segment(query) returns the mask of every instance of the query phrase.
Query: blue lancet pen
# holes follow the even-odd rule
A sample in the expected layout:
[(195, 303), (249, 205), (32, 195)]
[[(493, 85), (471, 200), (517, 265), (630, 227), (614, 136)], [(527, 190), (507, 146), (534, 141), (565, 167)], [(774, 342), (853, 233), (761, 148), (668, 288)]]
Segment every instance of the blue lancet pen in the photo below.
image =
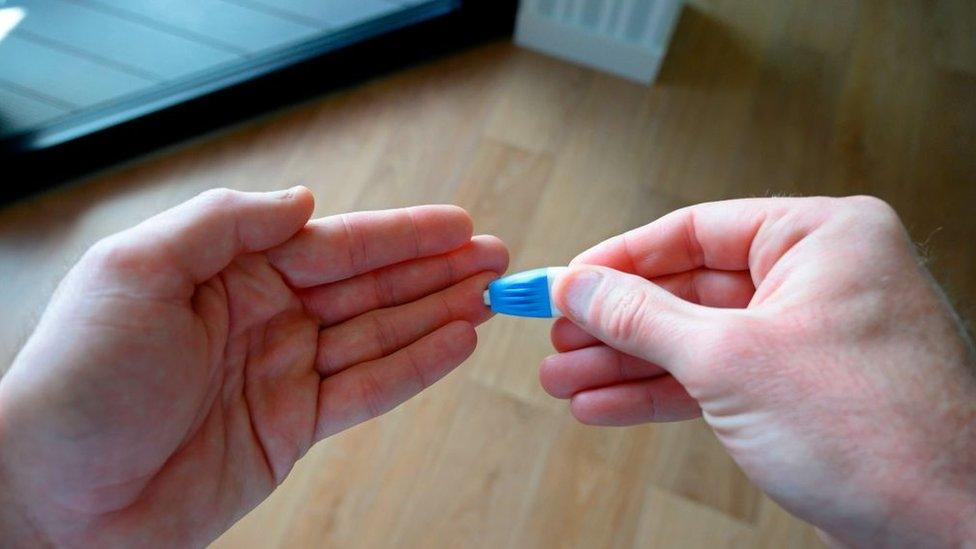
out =
[(568, 267), (545, 267), (516, 273), (496, 280), (490, 283), (488, 288), (484, 293), (484, 302), (493, 312), (507, 315), (540, 318), (552, 318), (562, 316), (560, 311), (556, 307), (552, 298), (551, 288), (557, 276), (566, 271)]

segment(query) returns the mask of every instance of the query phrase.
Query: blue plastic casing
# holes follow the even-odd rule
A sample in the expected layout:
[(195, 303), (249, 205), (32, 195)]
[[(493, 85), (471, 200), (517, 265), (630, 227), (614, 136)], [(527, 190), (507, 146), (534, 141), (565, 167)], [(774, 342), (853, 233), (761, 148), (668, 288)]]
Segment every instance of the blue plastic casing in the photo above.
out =
[(516, 316), (542, 318), (550, 318), (559, 314), (552, 310), (549, 289), (548, 268), (539, 268), (511, 275), (491, 282), (488, 288), (488, 299), (491, 308), (494, 312)]

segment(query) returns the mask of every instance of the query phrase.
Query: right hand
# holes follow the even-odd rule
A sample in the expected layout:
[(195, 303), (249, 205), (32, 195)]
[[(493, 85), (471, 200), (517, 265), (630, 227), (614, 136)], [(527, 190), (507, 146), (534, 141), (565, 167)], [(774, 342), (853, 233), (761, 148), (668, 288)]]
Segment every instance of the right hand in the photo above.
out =
[(859, 545), (894, 544), (956, 544), (976, 542), (976, 353), (959, 320), (919, 260), (896, 213), (882, 201), (870, 197), (754, 199), (704, 204), (679, 210), (648, 225), (613, 238), (581, 254), (553, 287), (557, 305), (567, 316), (554, 324), (552, 341), (559, 353), (543, 361), (540, 374), (544, 388), (556, 397), (571, 399), (571, 411), (583, 423), (608, 426), (703, 417), (745, 473), (783, 507), (823, 530), (834, 540)]

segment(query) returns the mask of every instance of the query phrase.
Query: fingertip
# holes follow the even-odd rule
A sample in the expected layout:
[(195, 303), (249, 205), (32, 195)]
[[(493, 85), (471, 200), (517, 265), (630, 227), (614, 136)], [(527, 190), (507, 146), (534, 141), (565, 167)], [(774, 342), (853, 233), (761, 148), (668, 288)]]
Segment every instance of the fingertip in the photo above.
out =
[(267, 215), (271, 217), (272, 221), (293, 226), (295, 232), (307, 223), (311, 216), (314, 209), (314, 196), (309, 188), (299, 185), (287, 189), (262, 193), (245, 193), (263, 202), (263, 207), (267, 209)]
[(485, 253), (490, 254), (495, 262), (493, 266), (498, 273), (503, 273), (507, 271), (510, 261), (510, 253), (507, 246), (502, 239), (496, 236), (487, 234), (473, 236), (471, 239), (472, 243), (476, 246), (484, 249)]
[(314, 207), (315, 201), (314, 193), (307, 187), (303, 185), (297, 185), (287, 190), (287, 198), (308, 209), (310, 213)]
[(474, 324), (465, 320), (457, 320), (449, 323), (441, 329), (446, 331), (446, 336), (452, 341), (461, 352), (458, 354), (463, 355), (459, 362), (463, 362), (475, 351), (478, 341), (477, 333)]
[(550, 337), (553, 347), (560, 352), (564, 352), (571, 351), (599, 344), (600, 340), (585, 331), (566, 317), (561, 317), (554, 322), (550, 331)]
[(412, 220), (415, 230), (423, 234), (423, 245), (420, 251), (421, 256), (446, 253), (462, 247), (470, 241), (473, 234), (473, 221), (469, 213), (459, 206), (446, 204), (444, 205), (428, 205), (416, 206), (406, 209)]
[(464, 208), (458, 205), (452, 204), (448, 205), (448, 207), (456, 211), (462, 218), (466, 220), (468, 225), (473, 229), (473, 219), (469, 212)]
[(479, 283), (473, 283), (477, 286), (481, 287), (482, 290), (487, 288), (488, 284), (497, 279), (502, 275), (494, 270), (483, 270), (471, 277), (472, 278), (481, 282)]
[(621, 235), (616, 235), (596, 244), (579, 254), (570, 261), (569, 266), (576, 267), (586, 265), (613, 265), (612, 257), (607, 257), (607, 250), (612, 250), (617, 242), (621, 237)]
[(445, 324), (443, 328), (459, 338), (458, 339), (463, 341), (473, 337), (476, 342), (476, 333), (474, 324), (467, 320), (463, 319), (456, 319)]
[(438, 208), (451, 212), (456, 215), (459, 215), (471, 220), (470, 213), (463, 207), (456, 204), (435, 204), (431, 206), (437, 208)]
[(315, 200), (313, 192), (308, 188), (302, 185), (298, 185), (287, 190), (284, 199), (290, 201), (298, 218), (302, 220), (302, 225), (308, 222), (312, 215), (315, 207)]
[(546, 357), (541, 361), (538, 373), (540, 384), (547, 394), (555, 398), (564, 399), (572, 395), (564, 394), (561, 384), (558, 379), (558, 355), (551, 355)]
[(550, 339), (553, 346), (556, 350), (561, 352), (565, 349), (562, 348), (565, 336), (564, 333), (568, 328), (566, 326), (571, 325), (571, 321), (570, 321), (564, 317), (559, 317), (552, 323), (550, 330)]
[(682, 385), (672, 375), (617, 384), (578, 392), (572, 397), (571, 410), (574, 416), (582, 422), (590, 425), (621, 426), (637, 425), (642, 423), (683, 421), (700, 417), (701, 409), (697, 401), (689, 395)]
[(576, 420), (586, 425), (597, 426), (614, 426), (619, 424), (612, 421), (604, 412), (600, 396), (590, 391), (584, 391), (572, 396), (569, 405), (571, 413)]
[(591, 264), (587, 259), (590, 255), (590, 251), (586, 251), (575, 257), (568, 263), (568, 267), (578, 267), (584, 265)]
[(480, 234), (472, 236), (472, 240), (483, 243), (487, 246), (492, 247), (500, 247), (504, 248), (506, 247), (503, 241), (498, 237), (494, 235), (488, 234)]
[(470, 282), (472, 290), (470, 296), (470, 301), (466, 301), (465, 310), (472, 311), (471, 315), (466, 315), (473, 325), (479, 325), (488, 320), (494, 316), (494, 312), (489, 306), (485, 305), (483, 297), (484, 292), (492, 282), (502, 276), (498, 273), (493, 271), (482, 271), (467, 279), (464, 283)]
[(591, 302), (604, 277), (604, 268), (590, 265), (580, 265), (563, 272), (557, 276), (552, 286), (552, 295), (556, 305), (569, 319), (579, 324), (585, 325)]
[(464, 227), (464, 231), (466, 236), (466, 240), (469, 240), (473, 234), (474, 224), (473, 219), (467, 210), (460, 206), (452, 204), (439, 205), (439, 206), (447, 216), (455, 222), (459, 223)]
[(632, 426), (653, 420), (643, 416), (645, 411), (635, 409), (633, 404), (621, 400), (618, 395), (619, 387), (609, 387), (579, 392), (572, 396), (570, 403), (570, 411), (577, 420), (584, 424), (594, 426)]
[(550, 325), (550, 341), (553, 346), (558, 351), (557, 342), (560, 336), (560, 334), (563, 328), (559, 327), (565, 322), (565, 317), (559, 317)]
[[(270, 194), (280, 202), (275, 208), (274, 216), (283, 227), (287, 225), (290, 230), (288, 238), (293, 236), (309, 222), (314, 209), (314, 195), (307, 187), (299, 185), (285, 190)], [(281, 244), (280, 240), (273, 245)]]

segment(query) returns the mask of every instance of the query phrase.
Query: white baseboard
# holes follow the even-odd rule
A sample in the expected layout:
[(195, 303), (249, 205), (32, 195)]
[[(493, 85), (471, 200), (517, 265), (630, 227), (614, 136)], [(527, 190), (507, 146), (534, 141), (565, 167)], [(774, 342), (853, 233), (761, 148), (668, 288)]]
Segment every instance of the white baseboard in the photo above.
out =
[[(541, 1), (524, 1), (518, 16), (515, 39), (517, 44), (569, 61), (644, 83), (652, 83), (658, 72), (680, 12), (682, 2), (678, 0), (632, 0), (628, 2), (653, 2), (651, 9), (642, 13), (649, 20), (639, 22), (643, 31), (638, 37), (624, 35), (623, 28), (634, 28), (624, 21), (604, 21), (588, 25), (579, 17), (581, 0), (549, 0), (548, 13), (539, 7)], [(626, 17), (629, 10), (610, 11), (615, 0), (603, 0), (606, 14), (615, 13), (617, 20)]]

